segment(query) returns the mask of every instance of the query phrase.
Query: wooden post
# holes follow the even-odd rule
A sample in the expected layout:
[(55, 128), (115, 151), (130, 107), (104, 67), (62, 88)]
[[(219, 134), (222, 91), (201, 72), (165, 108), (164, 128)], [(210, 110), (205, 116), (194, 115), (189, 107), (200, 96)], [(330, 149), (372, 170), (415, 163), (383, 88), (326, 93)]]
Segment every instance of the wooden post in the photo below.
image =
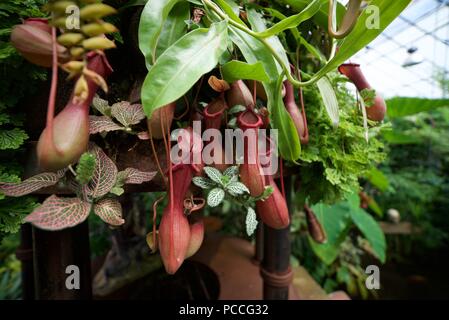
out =
[[(86, 221), (81, 224), (72, 228), (66, 229), (59, 231), (46, 231), (33, 227), (33, 248), (35, 287), (35, 298), (38, 300), (51, 300), (55, 299), (66, 300), (86, 300), (92, 298), (90, 258), (89, 236), (88, 223)], [(66, 281), (69, 276), (76, 274), (77, 271), (66, 273), (66, 268), (71, 265), (79, 269), (79, 289), (68, 289), (66, 285)]]
[(16, 253), (17, 258), (21, 261), (21, 274), (22, 296), (23, 300), (34, 300), (34, 283), (33, 260), (32, 230), (30, 224), (22, 224), (20, 232), (20, 246), (17, 248)]
[[(260, 271), (263, 279), (263, 297), (267, 300), (288, 300), (289, 296), (289, 289), (292, 279), (292, 271), (290, 265), (290, 259), (291, 247), (289, 235), (290, 226), (284, 229), (277, 230), (264, 225), (263, 258)], [(285, 181), (285, 187), (287, 203), (291, 214), (291, 181), (288, 177)]]

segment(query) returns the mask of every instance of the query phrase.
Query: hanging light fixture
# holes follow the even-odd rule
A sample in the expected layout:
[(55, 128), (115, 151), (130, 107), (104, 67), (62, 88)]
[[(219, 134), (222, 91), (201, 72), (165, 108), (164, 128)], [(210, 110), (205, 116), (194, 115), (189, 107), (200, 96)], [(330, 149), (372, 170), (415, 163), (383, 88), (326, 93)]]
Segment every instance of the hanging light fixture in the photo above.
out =
[(424, 57), (418, 52), (417, 53), (418, 49), (417, 47), (410, 47), (407, 51), (408, 55), (403, 64), (402, 63), (402, 67), (406, 68), (414, 66), (420, 64), (424, 61)]

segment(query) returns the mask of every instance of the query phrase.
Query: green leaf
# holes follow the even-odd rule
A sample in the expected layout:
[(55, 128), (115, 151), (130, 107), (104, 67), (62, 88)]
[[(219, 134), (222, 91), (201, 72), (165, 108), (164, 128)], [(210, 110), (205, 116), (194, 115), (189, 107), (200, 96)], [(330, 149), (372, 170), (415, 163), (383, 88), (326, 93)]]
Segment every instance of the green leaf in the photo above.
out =
[(387, 113), (389, 118), (397, 118), (411, 115), (416, 114), (421, 112), (430, 111), (442, 107), (449, 107), (449, 99), (428, 99), (424, 98), (402, 97), (394, 97), (386, 101), (387, 105)]
[(225, 191), (220, 188), (213, 188), (209, 193), (207, 199), (207, 204), (211, 207), (215, 207), (219, 205), (223, 200), (225, 196)]
[(362, 209), (358, 207), (351, 207), (350, 213), (352, 220), (370, 244), (376, 257), (384, 264), (386, 257), (386, 245), (385, 236), (379, 225), (372, 216)]
[(28, 137), (24, 130), (18, 128), (14, 128), (10, 130), (0, 130), (0, 150), (13, 149), (15, 149), (19, 148)]
[(373, 166), (367, 174), (366, 177), (370, 183), (378, 189), (383, 192), (386, 191), (389, 186), (389, 182), (388, 178), (384, 175), (382, 171)]
[(261, 82), (265, 81), (269, 81), (269, 77), (265, 71), (263, 65), (260, 61), (254, 64), (250, 64), (236, 60), (232, 60), (224, 65), (221, 70), (222, 71), (223, 79), (229, 82), (233, 82), (237, 80), (242, 79), (256, 80)]
[(101, 113), (105, 116), (110, 117), (111, 115), (111, 108), (109, 105), (108, 101), (100, 98), (98, 95), (95, 95), (92, 102), (92, 106)]
[(149, 65), (153, 64), (156, 60), (156, 50), (158, 41), (166, 20), (170, 12), (176, 3), (177, 3), (181, 0), (151, 0), (146, 3), (140, 18), (138, 34), (139, 43), (139, 47)]
[(258, 33), (258, 35), (264, 38), (272, 36), (278, 34), (286, 29), (295, 28), (303, 22), (309, 19), (315, 15), (320, 9), (322, 5), (322, 0), (314, 0), (303, 10), (299, 13), (295, 15), (286, 18), (277, 23), (273, 26), (266, 30)]
[(250, 207), (248, 207), (246, 218), (245, 220), (246, 224), (246, 231), (248, 236), (251, 236), (254, 232), (256, 229), (258, 224), (257, 217), (256, 213), (254, 209)]
[(193, 177), (192, 182), (197, 186), (203, 189), (209, 189), (215, 185), (210, 179), (203, 177)]
[(319, 221), (323, 227), (327, 236), (327, 242), (323, 244), (318, 244), (309, 237), (309, 242), (314, 252), (325, 264), (330, 265), (337, 258), (340, 251), (340, 246), (346, 237), (351, 224), (348, 205), (345, 203), (341, 203), (331, 206), (320, 203), (315, 205), (311, 208), (315, 213)]
[(150, 118), (154, 110), (162, 106), (175, 101), (187, 92), (201, 76), (214, 68), (217, 64), (220, 57), (227, 47), (227, 21), (211, 24), (210, 29), (203, 28), (197, 29), (185, 35), (165, 51), (150, 70), (147, 75), (142, 88), (142, 100), (145, 113)]
[(415, 134), (412, 135), (407, 133), (398, 132), (393, 130), (394, 131), (382, 131), (382, 136), (388, 143), (393, 145), (412, 144), (419, 144), (423, 142), (423, 138)]
[[(317, 13), (313, 18), (314, 21), (324, 29), (327, 30), (328, 20), (328, 4), (329, 0), (321, 0), (322, 5)], [(311, 0), (277, 0), (271, 2), (278, 2), (282, 4), (287, 5), (297, 12), (300, 12), (306, 8), (309, 4)], [(341, 20), (345, 12), (345, 8), (342, 4), (338, 2), (337, 5), (337, 21)]]
[(407, 7), (411, 0), (397, 0), (393, 1), (389, 0), (371, 0), (370, 5), (379, 7), (379, 28), (368, 28), (370, 25), (369, 21), (373, 18), (363, 10), (352, 32), (338, 43), (339, 49), (337, 53), (314, 77), (315, 79), (320, 78), (329, 72), (335, 69), (362, 49), (364, 48), (382, 33), (391, 22)]
[(332, 85), (327, 77), (322, 77), (324, 78), (319, 79), (316, 84), (319, 89), (321, 96), (323, 100), (326, 111), (334, 126), (338, 126), (339, 122), (339, 111), (338, 100)]
[(90, 181), (93, 176), (96, 164), (96, 159), (94, 154), (87, 152), (82, 154), (77, 165), (76, 170), (77, 175), (76, 176), (76, 180), (81, 184), (86, 184)]
[(188, 2), (184, 1), (176, 4), (170, 12), (164, 24), (161, 32), (159, 38), (156, 49), (156, 57), (158, 57), (168, 48), (180, 38), (187, 32), (187, 26), (185, 21), (190, 19), (190, 7)]
[(225, 13), (233, 20), (243, 25), (245, 25), (243, 21), (239, 18), (239, 7), (234, 1), (230, 0), (216, 0), (213, 2), (216, 2)]
[[(262, 16), (262, 14), (251, 8), (247, 8), (247, 17), (252, 29), (253, 30), (260, 33), (267, 29), (265, 20)], [(265, 40), (269, 43), (269, 44), (277, 53), (282, 59), (284, 64), (288, 66), (290, 63), (288, 59), (287, 54), (282, 44), (277, 36), (272, 36)], [(275, 63), (279, 74), (282, 72), (282, 68), (276, 60)], [(267, 49), (264, 47), (266, 51)]]
[(230, 27), (230, 34), (231, 40), (235, 43), (242, 53), (248, 63), (254, 64), (260, 61), (263, 65), (265, 70), (271, 81), (264, 81), (263, 85), (267, 94), (268, 102), (267, 106), (269, 110), (272, 125), (274, 129), (278, 129), (278, 137), (280, 154), (284, 159), (293, 161), (299, 158), (301, 152), (301, 148), (298, 135), (295, 127), (284, 105), (281, 94), (281, 86), (277, 83), (280, 73), (272, 55), (263, 45), (262, 43), (245, 33), (233, 27)]
[(226, 190), (234, 196), (239, 195), (246, 193), (249, 194), (249, 190), (246, 185), (240, 182), (231, 182), (226, 186)]
[(228, 110), (228, 114), (233, 114), (245, 111), (246, 109), (246, 107), (242, 105), (236, 105), (234, 106), (230, 109)]
[(270, 117), (273, 123), (274, 128), (278, 129), (278, 145), (282, 158), (287, 160), (294, 161), (298, 159), (301, 153), (301, 146), (296, 128), (290, 116), (285, 107), (282, 96), (282, 75), (280, 75), (274, 92), (273, 101), (273, 105), (271, 105), (269, 101), (268, 108), (270, 112)]
[(208, 177), (214, 182), (220, 184), (222, 184), (222, 176), (221, 172), (217, 169), (212, 167), (207, 167), (207, 166), (202, 170), (204, 170)]
[(230, 166), (223, 171), (223, 175), (227, 176), (231, 178), (238, 176), (239, 172), (239, 170), (238, 166)]

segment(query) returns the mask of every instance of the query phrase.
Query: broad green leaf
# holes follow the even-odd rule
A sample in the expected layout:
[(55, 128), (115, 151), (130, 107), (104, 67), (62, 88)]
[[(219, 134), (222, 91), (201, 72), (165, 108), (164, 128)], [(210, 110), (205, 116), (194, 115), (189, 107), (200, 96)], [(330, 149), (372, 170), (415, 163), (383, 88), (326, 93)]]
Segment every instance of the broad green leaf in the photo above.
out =
[[(301, 35), (298, 29), (296, 28), (290, 28), (289, 30), (292, 34), (295, 39), (296, 42), (301, 44), (302, 45), (314, 56), (320, 61), (324, 64), (326, 62), (326, 58), (324, 56), (319, 50), (319, 49), (308, 43)], [(280, 20), (287, 19), (287, 16), (286, 16), (277, 10), (276, 10), (272, 8), (267, 8), (263, 7), (262, 9), (268, 13), (275, 18), (279, 19)]]
[(234, 1), (230, 0), (214, 0), (229, 17), (233, 20), (243, 25), (244, 25), (244, 23), (239, 17), (239, 8), (237, 4)]
[(148, 73), (144, 82), (141, 95), (144, 110), (146, 115), (150, 118), (154, 110), (160, 107), (177, 100), (189, 90), (201, 76), (213, 69), (217, 64), (219, 58), (226, 49), (227, 45), (227, 21), (220, 21), (222, 22), (212, 24), (209, 29), (203, 28), (197, 29), (185, 35), (172, 45), (162, 54)]
[(253, 64), (260, 61), (263, 65), (265, 70), (271, 80), (263, 82), (263, 85), (267, 94), (268, 102), (267, 106), (269, 110), (271, 122), (274, 129), (278, 129), (279, 149), (282, 157), (287, 160), (294, 161), (299, 158), (301, 150), (299, 139), (296, 129), (286, 109), (280, 94), (281, 90), (277, 83), (280, 74), (278, 66), (270, 52), (266, 49), (262, 43), (245, 33), (233, 27), (229, 27), (231, 40), (235, 43), (242, 53), (248, 63)]
[(311, 208), (315, 213), (319, 221), (323, 227), (327, 236), (327, 242), (323, 244), (318, 244), (309, 237), (309, 242), (314, 252), (325, 264), (330, 265), (337, 257), (340, 251), (340, 246), (346, 237), (351, 224), (348, 203), (341, 203), (331, 206), (320, 203), (315, 205)]
[(160, 56), (163, 52), (180, 38), (187, 32), (187, 24), (184, 22), (190, 19), (190, 7), (188, 1), (184, 1), (176, 4), (170, 12), (164, 24), (161, 32), (159, 38), (156, 49), (156, 58)]
[(156, 60), (156, 50), (158, 41), (166, 19), (175, 4), (181, 0), (149, 0), (146, 4), (141, 14), (138, 33), (139, 47), (149, 65), (153, 64)]
[(376, 257), (384, 264), (386, 257), (386, 245), (385, 236), (379, 225), (370, 214), (365, 211), (359, 207), (351, 207), (350, 213), (352, 220), (370, 244)]
[(99, 216), (103, 221), (113, 226), (118, 226), (123, 225), (125, 221), (122, 217), (122, 207), (119, 201), (114, 199), (106, 198), (101, 200), (95, 204), (93, 209), (95, 214)]
[(279, 34), (281, 32), (287, 29), (295, 28), (303, 22), (309, 19), (315, 15), (320, 9), (322, 4), (322, 0), (314, 0), (305, 8), (299, 13), (295, 15), (287, 17), (265, 31), (259, 32), (259, 36), (264, 38)]
[(390, 144), (396, 145), (407, 144), (417, 144), (422, 143), (422, 138), (418, 136), (400, 132), (394, 131), (382, 131), (382, 135), (385, 140)]
[(235, 60), (233, 60), (222, 66), (221, 72), (222, 70), (223, 79), (229, 82), (233, 82), (237, 80), (242, 79), (256, 80), (262, 82), (269, 81), (269, 77), (265, 71), (263, 65), (260, 61), (254, 64), (250, 64)]
[(246, 226), (246, 231), (248, 236), (251, 236), (254, 232), (256, 229), (258, 224), (257, 217), (256, 213), (254, 209), (250, 207), (248, 207), (246, 219), (245, 218)]
[(383, 192), (386, 191), (389, 186), (389, 181), (387, 177), (380, 170), (373, 166), (367, 174), (366, 177), (370, 183), (378, 189)]
[(449, 107), (449, 99), (428, 99), (424, 98), (404, 97), (394, 97), (386, 101), (387, 105), (387, 114), (389, 118), (397, 118), (411, 115), (416, 114), (421, 112), (430, 111), (442, 107)]
[(52, 195), (43, 202), (42, 205), (37, 208), (25, 218), (25, 221), (31, 223), (38, 228), (46, 230), (60, 230), (66, 228), (72, 227), (81, 223), (86, 220), (90, 212), (91, 204), (87, 202), (83, 201), (78, 198), (62, 198)]
[[(266, 22), (261, 13), (257, 12), (254, 8), (247, 8), (247, 17), (253, 31), (260, 32), (266, 31), (267, 27), (266, 26)], [(288, 66), (290, 65), (285, 49), (277, 36), (272, 36), (266, 39), (265, 39), (281, 58), (284, 64)], [(275, 61), (279, 74), (283, 71), (281, 66)]]
[(338, 126), (339, 122), (339, 111), (338, 100), (332, 85), (327, 77), (323, 77), (316, 82), (317, 86), (319, 90), (325, 106), (326, 111), (334, 126)]
[[(328, 20), (328, 12), (329, 0), (321, 0), (322, 5), (320, 9), (313, 19), (316, 23), (326, 30), (327, 30)], [(280, 4), (289, 5), (295, 12), (300, 12), (310, 4), (310, 0), (273, 0), (270, 2), (282, 3)], [(345, 12), (345, 7), (340, 3), (338, 3), (337, 8), (337, 21), (341, 20)]]
[(339, 49), (336, 55), (313, 77), (316, 79), (320, 78), (329, 72), (335, 69), (362, 49), (364, 48), (382, 33), (389, 24), (407, 7), (411, 0), (397, 0), (393, 1), (389, 0), (371, 0), (370, 5), (379, 7), (379, 28), (369, 28), (372, 17), (364, 11), (361, 14), (352, 32), (345, 38), (340, 41), (338, 45)]

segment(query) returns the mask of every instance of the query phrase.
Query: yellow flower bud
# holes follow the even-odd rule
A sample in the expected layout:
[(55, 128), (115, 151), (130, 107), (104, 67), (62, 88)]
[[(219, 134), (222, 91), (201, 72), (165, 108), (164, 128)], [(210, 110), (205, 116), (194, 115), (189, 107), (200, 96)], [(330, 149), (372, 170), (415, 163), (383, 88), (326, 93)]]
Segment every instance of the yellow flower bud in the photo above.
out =
[(84, 40), (82, 44), (85, 49), (88, 50), (103, 50), (107, 49), (114, 48), (116, 47), (113, 41), (110, 40), (104, 37), (98, 36), (99, 37), (95, 37)]
[(57, 39), (59, 43), (67, 47), (70, 47), (75, 45), (82, 41), (84, 38), (84, 36), (82, 34), (78, 33), (65, 33), (61, 35), (57, 38)]
[(111, 6), (100, 3), (93, 3), (95, 4), (90, 4), (84, 7), (80, 10), (80, 15), (81, 19), (86, 20), (88, 20), (99, 19), (109, 15), (114, 14), (118, 11), (117, 10)]

